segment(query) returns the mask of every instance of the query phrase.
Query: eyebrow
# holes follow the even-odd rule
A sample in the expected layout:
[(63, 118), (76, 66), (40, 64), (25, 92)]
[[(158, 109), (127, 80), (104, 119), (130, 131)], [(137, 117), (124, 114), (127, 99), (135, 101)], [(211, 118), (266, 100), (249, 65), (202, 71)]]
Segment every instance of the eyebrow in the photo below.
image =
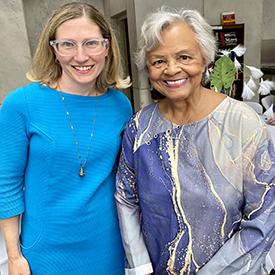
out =
[(194, 50), (192, 49), (185, 49), (187, 50), (183, 50), (176, 53), (176, 55), (178, 55), (190, 52), (194, 52)]
[[(190, 52), (194, 52), (194, 50), (192, 49), (185, 49), (187, 50), (182, 50), (178, 52), (175, 53), (176, 56), (183, 54), (189, 53)], [(149, 55), (149, 59), (154, 58), (165, 58), (165, 55), (156, 55), (158, 54), (150, 56)]]
[(163, 58), (166, 56), (162, 55), (153, 55), (148, 57), (150, 58), (148, 59), (155, 58)]

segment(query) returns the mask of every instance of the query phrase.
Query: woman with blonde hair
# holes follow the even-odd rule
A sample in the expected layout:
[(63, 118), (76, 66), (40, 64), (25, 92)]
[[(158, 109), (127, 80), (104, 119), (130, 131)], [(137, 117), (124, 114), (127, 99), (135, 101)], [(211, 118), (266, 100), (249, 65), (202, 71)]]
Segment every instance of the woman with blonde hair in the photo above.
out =
[[(4, 234), (9, 262), (9, 275), (50, 274), (54, 275), (67, 274), (112, 274), (119, 275), (124, 274), (124, 252), (121, 240), (114, 198), (115, 184), (114, 168), (121, 141), (121, 134), (132, 113), (131, 103), (123, 93), (113, 89), (113, 87), (124, 88), (130, 86), (129, 77), (124, 78), (120, 62), (120, 55), (116, 39), (109, 24), (99, 11), (89, 4), (71, 3), (63, 6), (54, 12), (46, 24), (32, 62), (32, 68), (27, 76), (33, 83), (15, 90), (6, 97), (0, 112), (0, 131), (1, 135), (0, 148), (0, 224)], [(22, 218), (20, 228), (20, 214)]]

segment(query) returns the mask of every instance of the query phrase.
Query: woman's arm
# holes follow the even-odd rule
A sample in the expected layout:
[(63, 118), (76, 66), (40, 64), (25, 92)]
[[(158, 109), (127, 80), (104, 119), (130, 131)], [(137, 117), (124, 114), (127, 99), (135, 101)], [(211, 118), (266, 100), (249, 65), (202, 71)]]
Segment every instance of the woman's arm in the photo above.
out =
[[(140, 209), (138, 199), (135, 188), (136, 182), (133, 161), (133, 143), (130, 136), (128, 134), (128, 128), (126, 127), (122, 143), (122, 150), (119, 162), (116, 186), (117, 184), (117, 191), (115, 195), (117, 206), (121, 233), (124, 247), (128, 264), (127, 263), (126, 270), (127, 270), (126, 274), (131, 275), (147, 275), (152, 274), (153, 270), (148, 251), (143, 239), (143, 235), (141, 231), (140, 220)], [(133, 136), (135, 135), (130, 131)]]
[(10, 275), (29, 275), (31, 274), (29, 265), (27, 261), (23, 256), (21, 252), (19, 240), (19, 231), (20, 217), (19, 215), (14, 217), (4, 219), (0, 219), (0, 225), (4, 236), (8, 258), (9, 274)]
[(25, 91), (25, 86), (18, 89), (10, 93), (5, 99), (0, 110), (0, 192), (0, 225), (4, 235), (8, 257), (9, 275), (27, 275), (31, 274), (28, 262), (22, 255), (19, 241), (20, 215), (25, 211), (24, 196), (23, 192), (24, 184), (24, 179), (26, 164), (28, 159), (29, 137), (28, 133), (29, 121), (29, 114)]
[(142, 233), (140, 228), (140, 224), (139, 217), (140, 213), (139, 206), (130, 203), (117, 192), (116, 191), (115, 197), (117, 202), (117, 206), (119, 219), (122, 238), (125, 251), (127, 259), (129, 266), (127, 269), (127, 274), (131, 275), (142, 274), (149, 274), (153, 271), (148, 252), (146, 246), (144, 242)]
[(242, 210), (243, 216), (239, 228), (209, 261), (199, 270), (198, 275), (211, 275), (215, 274), (232, 275), (239, 275), (243, 274), (250, 275), (254, 275), (267, 274), (265, 266), (265, 258), (275, 238), (275, 156), (274, 147), (267, 131), (262, 127), (243, 146), (243, 173), (241, 173), (243, 180), (243, 190), (244, 204)]
[(268, 122), (268, 124), (275, 126), (275, 117), (274, 119), (270, 119)]

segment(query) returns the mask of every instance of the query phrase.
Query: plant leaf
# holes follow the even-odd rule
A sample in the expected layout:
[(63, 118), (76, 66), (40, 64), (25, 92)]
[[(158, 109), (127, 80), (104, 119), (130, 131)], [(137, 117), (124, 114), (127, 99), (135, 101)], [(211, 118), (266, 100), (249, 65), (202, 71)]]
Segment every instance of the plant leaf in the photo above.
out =
[(210, 75), (210, 88), (215, 91), (215, 86), (219, 92), (224, 88), (226, 88), (226, 89), (231, 87), (234, 81), (234, 75), (236, 71), (236, 69), (234, 63), (229, 57), (225, 56), (219, 58), (215, 63), (214, 69), (212, 71)]

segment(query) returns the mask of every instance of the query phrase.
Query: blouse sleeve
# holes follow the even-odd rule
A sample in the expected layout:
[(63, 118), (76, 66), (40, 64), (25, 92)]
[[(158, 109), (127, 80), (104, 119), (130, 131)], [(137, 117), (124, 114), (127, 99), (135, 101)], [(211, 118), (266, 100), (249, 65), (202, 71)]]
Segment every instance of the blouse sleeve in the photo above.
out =
[(275, 238), (275, 159), (274, 146), (268, 132), (265, 127), (261, 127), (250, 140), (243, 145), (243, 172), (239, 174), (243, 176), (243, 194), (245, 203), (243, 209), (243, 217), (239, 229), (220, 249), (203, 268), (199, 270), (198, 275), (211, 275), (215, 274), (232, 275), (241, 275), (239, 274), (253, 275), (266, 274), (265, 265), (265, 258)]
[(126, 274), (133, 275), (141, 275), (151, 273), (153, 271), (148, 252), (142, 234), (140, 224), (140, 209), (138, 199), (136, 192), (136, 179), (134, 171), (133, 143), (128, 134), (126, 129), (122, 143), (122, 150), (119, 162), (116, 185), (117, 189), (115, 196), (117, 203), (118, 213), (122, 238), (127, 260), (126, 265)]
[(266, 258), (266, 267), (269, 274), (274, 267), (275, 269), (275, 242), (274, 242)]
[(26, 165), (28, 150), (28, 146), (27, 125), (26, 120), (27, 114), (24, 94), (21, 87), (19, 89), (9, 94), (6, 98), (0, 110), (0, 190), (0, 219), (7, 218), (18, 215), (24, 212), (23, 188), (24, 182), (24, 174)]

